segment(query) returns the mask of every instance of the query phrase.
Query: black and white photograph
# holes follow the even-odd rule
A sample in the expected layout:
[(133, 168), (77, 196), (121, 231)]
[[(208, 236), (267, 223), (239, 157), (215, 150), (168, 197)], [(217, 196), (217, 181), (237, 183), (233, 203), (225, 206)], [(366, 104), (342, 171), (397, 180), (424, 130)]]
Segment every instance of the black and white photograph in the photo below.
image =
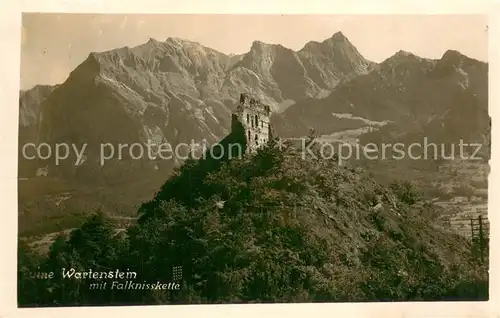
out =
[(491, 153), (491, 121), (488, 106), (488, 15), (224, 14), (153, 14), (47, 13), (22, 13), (17, 170), (18, 203), (17, 302), (20, 308), (49, 307), (232, 304), (489, 301), (490, 220), (488, 216), (488, 181)]

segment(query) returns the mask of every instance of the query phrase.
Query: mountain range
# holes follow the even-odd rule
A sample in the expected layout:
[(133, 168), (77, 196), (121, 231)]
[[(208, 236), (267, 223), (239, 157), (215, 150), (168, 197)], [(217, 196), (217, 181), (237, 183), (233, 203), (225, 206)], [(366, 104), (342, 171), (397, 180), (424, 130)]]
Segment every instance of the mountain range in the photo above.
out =
[[(439, 60), (419, 57), (409, 52), (400, 51), (380, 63), (368, 61), (340, 31), (322, 42), (310, 41), (298, 52), (279, 45), (254, 41), (246, 54), (228, 55), (194, 42), (170, 37), (163, 42), (152, 39), (136, 47), (125, 47), (99, 53), (92, 53), (72, 71), (65, 82), (54, 86), (39, 85), (19, 93), (19, 178), (30, 178), (41, 175), (92, 186), (113, 186), (151, 178), (166, 179), (181, 162), (174, 160), (131, 160), (128, 149), (103, 165), (99, 162), (100, 145), (110, 143), (117, 148), (119, 144), (146, 143), (150, 140), (172, 144), (206, 141), (213, 144), (229, 134), (232, 113), (242, 92), (250, 93), (271, 106), (273, 130), (281, 137), (304, 137), (313, 129), (318, 136), (330, 136), (352, 130), (362, 142), (413, 141), (423, 136), (436, 141), (456, 142), (461, 138), (490, 145), (490, 120), (488, 114), (488, 64), (468, 57), (454, 50), (447, 50)], [(29, 142), (63, 143), (72, 144), (79, 148), (87, 143), (84, 162), (75, 166), (74, 154), (56, 166), (53, 160), (25, 160), (21, 153), (21, 146)]]
[[(425, 59), (408, 52), (400, 51), (374, 67), (373, 71), (343, 82), (327, 97), (320, 99), (305, 99), (291, 106), (283, 113), (276, 116), (277, 130), (281, 135), (300, 136), (305, 135), (310, 128), (314, 128), (319, 135), (326, 134), (347, 129), (354, 129), (369, 125), (379, 127), (389, 123), (399, 123), (404, 122), (406, 130), (413, 125), (420, 126), (433, 122), (440, 121), (456, 112), (460, 116), (456, 109), (466, 110), (471, 115), (468, 119), (479, 123), (482, 130), (488, 126), (488, 69), (487, 64), (467, 57), (457, 51), (449, 50), (438, 60)], [(466, 99), (459, 97), (466, 95), (471, 97)], [(453, 116), (452, 122), (459, 119)], [(475, 133), (471, 131), (465, 135)]]

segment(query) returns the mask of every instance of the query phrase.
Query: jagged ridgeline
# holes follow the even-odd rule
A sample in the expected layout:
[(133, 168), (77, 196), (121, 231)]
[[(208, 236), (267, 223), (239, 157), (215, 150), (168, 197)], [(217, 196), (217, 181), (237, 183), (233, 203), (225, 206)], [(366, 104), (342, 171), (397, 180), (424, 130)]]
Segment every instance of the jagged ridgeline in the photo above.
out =
[(91, 53), (86, 60), (73, 70), (66, 81), (56, 87), (38, 87), (20, 94), (20, 150), (25, 143), (65, 143), (78, 145), (87, 144), (86, 161), (75, 167), (73, 155), (56, 167), (50, 160), (20, 160), (20, 176), (29, 177), (36, 174), (37, 169), (46, 166), (50, 176), (59, 176), (95, 186), (101, 184), (131, 182), (148, 173), (155, 174), (160, 170), (169, 173), (176, 161), (128, 160), (110, 160), (102, 167), (98, 163), (100, 145), (110, 143), (114, 145), (123, 144), (143, 143), (150, 139), (168, 143), (172, 145), (205, 139), (211, 143), (217, 142), (229, 133), (232, 113), (241, 92), (252, 92), (277, 111), (305, 98), (325, 97), (341, 80), (369, 72), (375, 64), (366, 60), (340, 31), (322, 42), (309, 42), (298, 52), (282, 46), (254, 41), (246, 54), (228, 55), (197, 43), (176, 38), (169, 38), (164, 41), (151, 40), (136, 47), (124, 47), (105, 52)]
[[(83, 280), (40, 280), (36, 289), (28, 288), (29, 283), (21, 278), (20, 301), (22, 305), (39, 304), (52, 305), (196, 303), (324, 301), (349, 301), (487, 299), (487, 272), (474, 263), (468, 242), (436, 222), (439, 212), (436, 207), (422, 203), (411, 184), (398, 184), (388, 187), (378, 184), (363, 170), (339, 165), (333, 160), (304, 159), (297, 149), (289, 145), (280, 147), (272, 140), (254, 152), (229, 160), (190, 160), (181, 167), (177, 174), (168, 180), (152, 201), (145, 204), (140, 209), (141, 217), (137, 223), (120, 235), (113, 234), (113, 226), (102, 214), (91, 218), (67, 240), (60, 238), (54, 243), (48, 256), (37, 263), (21, 254), (21, 267), (38, 266), (42, 268), (111, 268), (137, 272), (139, 282), (172, 281), (172, 267), (182, 266), (182, 288), (178, 291), (125, 290), (90, 291)], [(237, 134), (232, 134), (227, 138), (236, 138)]]

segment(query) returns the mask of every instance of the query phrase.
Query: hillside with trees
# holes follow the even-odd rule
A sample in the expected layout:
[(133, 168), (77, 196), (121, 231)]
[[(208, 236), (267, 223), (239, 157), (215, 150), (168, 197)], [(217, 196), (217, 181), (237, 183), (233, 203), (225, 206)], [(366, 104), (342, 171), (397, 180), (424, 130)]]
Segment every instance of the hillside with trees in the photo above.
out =
[[(67, 236), (58, 236), (47, 255), (38, 255), (27, 246), (19, 245), (19, 306), (139, 305), (147, 304), (289, 302), (461, 300), (488, 300), (488, 262), (480, 264), (472, 253), (471, 243), (436, 222), (440, 208), (427, 202), (410, 182), (394, 182), (390, 187), (379, 184), (363, 169), (339, 164), (334, 160), (305, 158), (291, 145), (280, 147), (273, 142), (255, 154), (216, 162), (212, 160), (189, 160), (169, 179), (152, 200), (141, 205), (138, 222), (121, 232), (104, 212), (98, 212)], [(90, 288), (91, 279), (67, 279), (61, 277), (61, 268), (100, 271), (132, 271), (137, 273), (136, 281), (140, 283), (173, 282), (173, 267), (183, 267), (179, 290), (118, 290), (109, 288), (97, 290)], [(34, 271), (56, 273), (52, 279), (29, 278)]]

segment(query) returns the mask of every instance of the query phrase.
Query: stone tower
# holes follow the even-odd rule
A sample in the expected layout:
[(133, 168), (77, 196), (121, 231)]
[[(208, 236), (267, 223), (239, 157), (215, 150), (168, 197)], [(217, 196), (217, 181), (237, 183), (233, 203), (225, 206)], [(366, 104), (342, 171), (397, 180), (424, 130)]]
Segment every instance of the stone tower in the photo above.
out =
[(243, 92), (240, 96), (240, 101), (235, 114), (239, 122), (243, 128), (246, 140), (246, 152), (255, 152), (258, 147), (267, 143), (271, 137), (271, 132), (270, 115), (271, 111), (269, 106), (261, 103), (258, 99), (251, 97)]

